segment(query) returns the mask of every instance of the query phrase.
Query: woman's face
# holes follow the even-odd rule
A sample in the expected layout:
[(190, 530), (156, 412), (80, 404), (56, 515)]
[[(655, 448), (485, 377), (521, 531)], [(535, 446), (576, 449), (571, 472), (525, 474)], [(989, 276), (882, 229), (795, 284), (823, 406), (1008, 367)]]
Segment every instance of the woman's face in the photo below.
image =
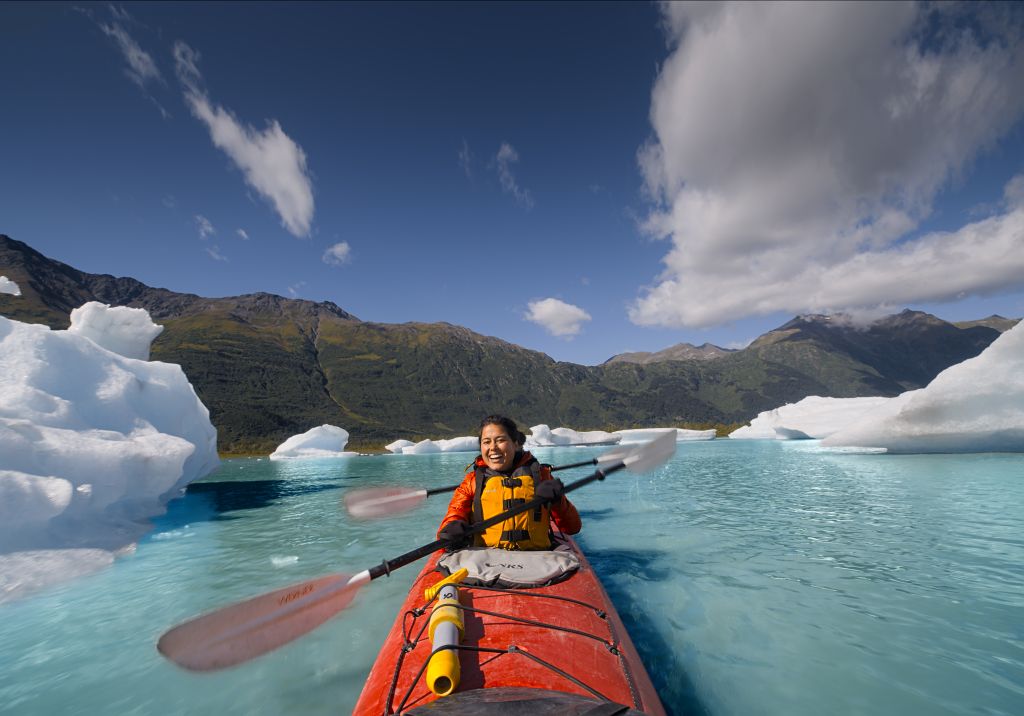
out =
[(500, 471), (508, 470), (512, 465), (517, 448), (516, 443), (503, 426), (494, 424), (488, 424), (482, 429), (480, 442), (481, 454), (486, 465), (493, 470)]

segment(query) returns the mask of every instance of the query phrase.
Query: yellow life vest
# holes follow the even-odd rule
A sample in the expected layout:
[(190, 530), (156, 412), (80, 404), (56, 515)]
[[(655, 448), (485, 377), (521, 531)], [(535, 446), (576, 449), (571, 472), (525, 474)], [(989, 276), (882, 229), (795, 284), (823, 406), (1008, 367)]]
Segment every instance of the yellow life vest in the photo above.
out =
[[(547, 468), (531, 457), (527, 462), (518, 466), (509, 474), (496, 473), (481, 466), (476, 467), (476, 484), (472, 518), (473, 522), (480, 522), (535, 498), (535, 486)], [(489, 528), (475, 538), (475, 545), (512, 550), (551, 550), (549, 506), (545, 505), (509, 518)]]

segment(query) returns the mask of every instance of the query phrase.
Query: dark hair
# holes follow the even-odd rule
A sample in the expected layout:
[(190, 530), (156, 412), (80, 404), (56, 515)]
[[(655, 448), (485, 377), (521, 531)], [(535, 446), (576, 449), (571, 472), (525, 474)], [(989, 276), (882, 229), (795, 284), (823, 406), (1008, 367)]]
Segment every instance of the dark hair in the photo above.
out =
[(521, 447), (525, 444), (526, 437), (518, 428), (515, 422), (506, 416), (496, 414), (488, 416), (481, 420), (478, 431), (478, 444), (482, 436), (482, 431), (488, 425), (497, 425), (503, 427), (509, 436)]

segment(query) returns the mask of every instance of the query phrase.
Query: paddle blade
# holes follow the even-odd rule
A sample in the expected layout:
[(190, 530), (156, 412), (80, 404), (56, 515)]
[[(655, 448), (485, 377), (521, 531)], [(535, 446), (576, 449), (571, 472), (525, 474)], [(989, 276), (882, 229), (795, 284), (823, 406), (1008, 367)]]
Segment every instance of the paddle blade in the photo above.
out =
[(639, 446), (628, 455), (621, 459), (629, 471), (636, 473), (645, 473), (667, 462), (675, 454), (676, 446), (676, 436), (674, 432), (666, 433), (651, 441)]
[(390, 516), (408, 512), (424, 501), (427, 496), (427, 490), (396, 487), (382, 487), (358, 489), (347, 492), (344, 497), (345, 508), (351, 516), (361, 519), (370, 519)]
[(342, 610), (351, 602), (361, 585), (370, 579), (364, 571), (355, 577), (343, 574), (334, 574), (286, 587), (204, 615), (172, 628), (161, 637), (157, 646), (159, 653), (180, 666), (193, 671), (211, 671), (236, 665), (273, 650), (309, 632)]

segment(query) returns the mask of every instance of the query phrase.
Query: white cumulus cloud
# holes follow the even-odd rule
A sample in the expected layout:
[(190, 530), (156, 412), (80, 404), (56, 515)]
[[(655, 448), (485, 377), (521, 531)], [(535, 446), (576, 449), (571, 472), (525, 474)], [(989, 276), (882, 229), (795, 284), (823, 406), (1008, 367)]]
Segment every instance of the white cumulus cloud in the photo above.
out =
[(287, 230), (295, 236), (309, 236), (314, 215), (314, 202), (312, 180), (307, 167), (306, 154), (298, 144), (286, 134), (276, 120), (270, 120), (265, 130), (259, 130), (238, 120), (231, 111), (211, 102), (203, 86), (201, 73), (198, 68), (199, 54), (185, 43), (178, 41), (174, 47), (177, 77), (184, 88), (185, 100), (194, 115), (207, 126), (215, 146), (224, 151), (240, 170), (247, 184), (272, 205)]
[(343, 241), (331, 246), (325, 251), (322, 258), (323, 262), (332, 265), (340, 265), (348, 262), (351, 258), (351, 247), (347, 242)]
[(654, 135), (637, 157), (655, 207), (643, 226), (652, 235), (672, 240), (662, 275), (631, 305), (630, 318), (641, 325), (684, 326), (712, 325), (750, 315), (852, 309), (991, 293), (1024, 285), (1021, 251), (1021, 212), (1011, 201), (1018, 185), (1009, 186), (999, 214), (946, 233), (919, 234), (920, 223), (931, 214), (937, 194), (968, 171), (973, 158), (996, 143), (1024, 113), (1024, 46), (1012, 11), (1005, 6), (886, 3), (672, 3), (663, 5), (673, 48), (654, 85), (650, 114)]
[(239, 237), (244, 240), (249, 240), (250, 236), (248, 234), (243, 228), (239, 228), (235, 231)]
[(551, 335), (562, 337), (576, 336), (580, 332), (583, 322), (591, 320), (591, 316), (584, 310), (574, 305), (566, 303), (556, 298), (547, 298), (530, 302), (524, 318), (543, 327)]
[(519, 156), (516, 150), (508, 143), (502, 143), (495, 158), (495, 165), (500, 183), (503, 191), (513, 196), (518, 204), (527, 209), (532, 209), (535, 203), (529, 190), (519, 186), (512, 170), (512, 165), (519, 161)]

